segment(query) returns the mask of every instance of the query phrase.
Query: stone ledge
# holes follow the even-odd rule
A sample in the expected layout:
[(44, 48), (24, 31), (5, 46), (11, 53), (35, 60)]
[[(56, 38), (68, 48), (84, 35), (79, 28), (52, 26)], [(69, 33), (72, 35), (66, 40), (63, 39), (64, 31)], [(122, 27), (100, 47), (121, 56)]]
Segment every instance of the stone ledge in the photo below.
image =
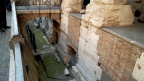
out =
[[(129, 34), (129, 37), (128, 34), (125, 34), (124, 36), (124, 31), (125, 33), (129, 32), (134, 33), (138, 33), (139, 32), (141, 37), (142, 36), (143, 36), (144, 33), (142, 31), (140, 34), (140, 31), (136, 31), (137, 30), (140, 30), (138, 29), (143, 30), (144, 28), (144, 27), (141, 27), (143, 26), (139, 24), (138, 26), (138, 24), (136, 25), (122, 26), (115, 27), (111, 27), (99, 28), (102, 30), (111, 34), (124, 40), (139, 47), (142, 48), (144, 48), (144, 43), (143, 43), (139, 41), (133, 39), (137, 39), (135, 38), (129, 38), (133, 35)], [(123, 33), (119, 33), (118, 31), (123, 31)], [(128, 29), (131, 29), (136, 30), (134, 31), (132, 31)], [(140, 37), (139, 37), (140, 39), (142, 38)]]

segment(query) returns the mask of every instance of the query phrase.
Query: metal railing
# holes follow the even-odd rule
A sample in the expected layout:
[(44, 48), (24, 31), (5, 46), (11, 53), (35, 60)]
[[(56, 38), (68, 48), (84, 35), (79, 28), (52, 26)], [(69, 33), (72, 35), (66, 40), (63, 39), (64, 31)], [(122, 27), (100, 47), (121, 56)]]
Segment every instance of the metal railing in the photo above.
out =
[(41, 7), (45, 6), (46, 7), (50, 7), (61, 6), (61, 4), (62, 0), (14, 0), (16, 4), (16, 8), (20, 7), (18, 6), (23, 6), (27, 8), (28, 9), (32, 8), (30, 7), (35, 7), (35, 6), (39, 9)]
[(15, 67), (15, 78), (16, 80), (14, 81), (24, 81), (24, 76), (23, 67), (22, 61), (22, 57), (21, 53), (22, 55), (21, 49), (21, 45), (20, 47), (21, 42), (23, 39), (19, 34), (18, 27), (17, 18), (16, 11), (15, 2), (12, 2), (12, 25), (11, 29), (13, 33), (12, 36), (12, 37), (10, 41), (10, 48), (12, 49), (14, 53)]

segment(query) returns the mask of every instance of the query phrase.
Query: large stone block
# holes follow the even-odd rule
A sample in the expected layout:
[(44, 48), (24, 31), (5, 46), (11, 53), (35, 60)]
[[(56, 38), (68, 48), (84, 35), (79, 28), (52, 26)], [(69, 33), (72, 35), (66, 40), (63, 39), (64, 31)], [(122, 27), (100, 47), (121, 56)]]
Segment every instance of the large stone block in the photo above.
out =
[(60, 33), (59, 42), (58, 43), (61, 48), (62, 48), (65, 53), (67, 52), (67, 47), (66, 43), (67, 35), (64, 35), (66, 34), (62, 32)]
[(97, 47), (96, 49), (93, 45), (92, 47), (92, 44), (88, 43), (86, 43), (84, 51), (87, 56), (92, 60), (94, 61), (94, 63), (98, 65), (98, 63), (99, 57), (97, 51)]
[(80, 12), (81, 10), (82, 4), (82, 0), (63, 0), (62, 5), (62, 11), (65, 12), (69, 12), (67, 13), (72, 12)]
[[(76, 65), (81, 72), (86, 78), (88, 81), (93, 81), (100, 80), (101, 76), (101, 72), (102, 72), (101, 68), (94, 63), (88, 56), (85, 56), (84, 59), (80, 59), (77, 64), (78, 65)], [(86, 68), (83, 68), (84, 67)]]
[(72, 66), (72, 73), (74, 77), (75, 77), (77, 81), (87, 81), (85, 78), (77, 68), (76, 66)]
[(78, 47), (79, 45), (78, 49), (84, 51), (85, 47), (85, 43), (86, 43), (85, 39), (84, 39), (81, 37), (79, 37), (79, 43)]
[(138, 58), (134, 67), (133, 74), (132, 72), (132, 77), (138, 81), (143, 81), (144, 79), (144, 61)]
[(94, 2), (104, 4), (125, 4), (126, 2), (126, 0), (92, 0), (92, 2)]
[(82, 19), (88, 22), (93, 24), (96, 27), (103, 27), (118, 26), (129, 25), (133, 24), (134, 18), (134, 17), (131, 6), (129, 5), (108, 5), (102, 4), (92, 3), (88, 5), (86, 10), (86, 14), (82, 16)]
[(67, 34), (68, 34), (68, 14), (62, 14), (61, 17), (61, 24), (60, 29)]
[(140, 59), (144, 61), (144, 52), (143, 52), (140, 58)]

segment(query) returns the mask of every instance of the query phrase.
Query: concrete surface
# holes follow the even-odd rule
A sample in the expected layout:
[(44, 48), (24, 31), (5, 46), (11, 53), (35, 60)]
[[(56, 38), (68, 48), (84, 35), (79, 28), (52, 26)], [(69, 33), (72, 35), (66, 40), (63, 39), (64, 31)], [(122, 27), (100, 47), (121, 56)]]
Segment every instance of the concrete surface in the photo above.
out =
[[(6, 29), (6, 31), (4, 32), (0, 32), (0, 81), (8, 81), (9, 79), (9, 70), (10, 56), (10, 55), (9, 40), (11, 36), (11, 29)], [(7, 25), (10, 26), (11, 24), (11, 12), (7, 12)]]

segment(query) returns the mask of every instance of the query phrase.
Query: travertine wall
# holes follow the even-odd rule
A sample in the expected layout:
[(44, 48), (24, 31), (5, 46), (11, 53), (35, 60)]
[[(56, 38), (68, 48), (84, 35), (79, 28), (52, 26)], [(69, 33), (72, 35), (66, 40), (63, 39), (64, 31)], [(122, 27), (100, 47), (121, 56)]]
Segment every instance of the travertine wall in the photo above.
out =
[[(97, 43), (99, 39), (99, 35), (95, 32), (97, 32), (97, 28), (93, 25), (92, 25), (87, 22), (83, 20), (82, 23), (80, 31), (79, 43), (78, 52), (78, 60), (77, 67), (80, 71), (81, 69), (82, 74), (85, 76), (88, 81), (93, 81), (100, 80), (101, 78), (102, 69), (98, 66), (99, 54), (98, 56), (97, 49)], [(86, 68), (83, 68), (84, 67)]]
[[(58, 46), (57, 47), (59, 48), (57, 48), (59, 52), (61, 57), (63, 58), (61, 59), (67, 59), (67, 57), (69, 58), (69, 55), (67, 53), (68, 50), (67, 47), (68, 46), (67, 43), (68, 27), (68, 25), (71, 23), (68, 22), (70, 18), (69, 17), (69, 13), (74, 12), (80, 12), (82, 5), (82, 0), (62, 0), (62, 5), (61, 6), (62, 10), (61, 19), (60, 34)], [(68, 59), (69, 60), (64, 63), (68, 63), (69, 61), (71, 59)]]
[[(86, 14), (82, 16), (82, 20), (80, 30), (79, 44), (78, 53), (78, 61), (77, 66), (81, 71), (86, 78), (87, 80), (92, 81), (100, 80), (101, 78), (102, 73), (102, 69), (99, 67), (99, 63), (98, 62), (100, 59), (99, 53), (97, 50), (97, 46), (100, 36), (97, 31), (100, 27), (108, 27), (115, 26), (130, 25), (133, 23), (134, 17), (132, 11), (131, 6), (127, 5), (123, 5), (127, 1), (123, 0), (92, 0), (90, 4), (87, 6), (86, 10)], [(104, 49), (100, 51), (105, 51), (105, 49)], [(84, 67), (86, 68), (83, 68)]]
[(78, 49), (79, 39), (80, 33), (81, 19), (76, 17), (72, 15), (69, 15), (69, 21), (67, 21), (71, 24), (68, 25), (68, 33), (67, 42), (73, 49), (77, 51)]

